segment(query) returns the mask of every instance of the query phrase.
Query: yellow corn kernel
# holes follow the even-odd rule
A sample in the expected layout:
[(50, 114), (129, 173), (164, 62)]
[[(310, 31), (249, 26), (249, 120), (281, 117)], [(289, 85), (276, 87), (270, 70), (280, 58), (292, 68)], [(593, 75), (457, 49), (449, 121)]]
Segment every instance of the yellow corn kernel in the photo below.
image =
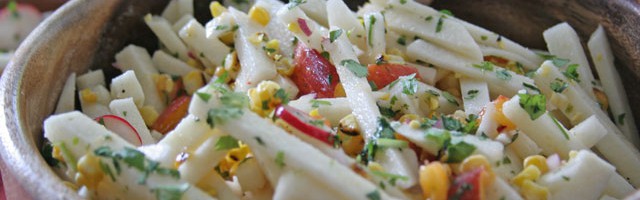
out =
[(376, 162), (369, 162), (369, 164), (367, 166), (369, 170), (373, 171), (377, 171), (384, 172), (385, 170), (383, 166)]
[(59, 147), (57, 145), (53, 145), (52, 153), (52, 157), (58, 160), (59, 161), (63, 162), (65, 161), (61, 151)]
[(269, 23), (270, 19), (270, 15), (268, 11), (264, 8), (259, 6), (253, 6), (250, 10), (248, 14), (249, 14), (250, 19), (255, 20), (253, 21), (257, 22), (262, 25), (265, 26)]
[(144, 106), (138, 109), (145, 123), (145, 125), (149, 126), (149, 127), (153, 125), (159, 116), (159, 113), (151, 106), (150, 106), (146, 105), (148, 106)]
[(577, 151), (573, 150), (572, 149), (569, 153), (569, 159), (572, 159), (576, 157), (578, 153)]
[(414, 129), (419, 129), (421, 127), (421, 123), (417, 120), (412, 120), (409, 122), (409, 126)]
[(211, 14), (213, 17), (217, 17), (221, 15), (222, 13), (227, 11), (228, 10), (217, 1), (212, 1), (209, 6)]
[(346, 95), (345, 90), (344, 92), (344, 88), (340, 82), (339, 84), (337, 84), (334, 90), (334, 96), (337, 97), (345, 97)]
[(381, 95), (379, 99), (385, 101), (389, 100), (391, 96), (391, 94), (389, 93), (385, 93), (387, 92), (383, 93), (382, 97)]
[(514, 177), (512, 178), (511, 182), (517, 186), (522, 187), (525, 181), (529, 180), (533, 181), (537, 180), (540, 176), (542, 172), (535, 166), (531, 165), (527, 167), (524, 170)]
[(193, 95), (193, 93), (203, 86), (204, 86), (205, 83), (203, 79), (202, 75), (200, 71), (194, 70), (182, 76), (184, 87), (188, 95)]
[[(398, 121), (403, 123), (408, 122), (414, 120), (418, 120), (420, 117), (418, 115), (414, 114), (405, 114), (400, 117)], [(417, 121), (418, 123), (420, 122), (418, 121)]]
[(196, 60), (192, 58), (189, 58), (186, 63), (190, 66), (197, 68), (200, 68), (200, 63)]
[(403, 60), (407, 60), (407, 58), (403, 52), (399, 49), (395, 48), (390, 48), (387, 52), (387, 54), (392, 55), (398, 56), (402, 58)]
[(318, 118), (322, 117), (319, 113), (318, 109), (316, 108), (314, 109), (313, 109), (309, 112), (309, 116), (311, 116), (313, 118)]
[(546, 162), (546, 158), (540, 155), (534, 155), (526, 158), (523, 165), (525, 168), (529, 166), (534, 166), (538, 168), (542, 174), (543, 174), (549, 171), (549, 170), (548, 166)]
[(436, 161), (426, 165), (421, 166), (419, 172), (419, 179), (420, 185), (423, 191), (424, 198), (435, 200), (446, 200), (448, 191), (450, 186), (449, 174), (449, 170), (447, 165)]
[(234, 42), (234, 32), (230, 31), (222, 33), (217, 37), (219, 38), (221, 42), (225, 43), (227, 45), (232, 45)]
[(460, 164), (459, 167), (460, 172), (467, 172), (479, 167), (483, 167), (486, 171), (491, 171), (491, 166), (488, 161), (486, 157), (482, 155), (471, 155), (463, 160)]
[(75, 177), (77, 184), (83, 185), (92, 190), (96, 189), (99, 183), (104, 178), (104, 173), (101, 169), (100, 164), (100, 158), (90, 153), (81, 157), (78, 161), (77, 166), (78, 172)]
[(173, 90), (174, 84), (173, 80), (172, 79), (169, 75), (165, 74), (155, 74), (154, 76), (153, 74), (153, 79), (156, 85), (156, 88), (159, 92), (164, 93), (169, 93)]
[(80, 91), (80, 98), (86, 103), (96, 103), (98, 99), (97, 94), (90, 89), (88, 88)]
[(257, 45), (265, 41), (266, 35), (266, 34), (262, 32), (258, 32), (248, 37), (249, 42), (250, 42), (255, 45)]
[(288, 30), (294, 33), (301, 33), (302, 31), (302, 30), (297, 22), (293, 22), (295, 23), (289, 23), (288, 26)]
[(530, 180), (525, 180), (527, 181), (524, 181), (521, 187), (520, 192), (525, 199), (530, 200), (545, 200), (549, 198), (550, 193), (547, 187), (541, 186)]

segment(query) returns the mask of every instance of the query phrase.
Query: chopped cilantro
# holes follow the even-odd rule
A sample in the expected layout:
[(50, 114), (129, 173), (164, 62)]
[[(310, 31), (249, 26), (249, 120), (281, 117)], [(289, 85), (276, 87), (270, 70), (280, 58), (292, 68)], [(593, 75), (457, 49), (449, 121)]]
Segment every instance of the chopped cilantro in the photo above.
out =
[(285, 155), (283, 151), (278, 151), (275, 158), (275, 162), (278, 166), (282, 168), (282, 167), (286, 166), (284, 159), (285, 161)]
[(258, 144), (263, 145), (264, 147), (265, 144), (261, 137), (256, 136), (255, 138)]
[(382, 138), (395, 139), (394, 131), (391, 127), (388, 121), (383, 118), (379, 118), (378, 121), (378, 127), (375, 133), (374, 134), (376, 138)]
[(567, 67), (567, 69), (563, 73), (566, 77), (579, 83), (580, 81), (579, 76), (580, 78), (579, 72), (578, 74), (577, 68), (580, 66), (577, 64), (572, 64)]
[(502, 162), (504, 164), (511, 164), (511, 160), (507, 157), (505, 157), (507, 156), (503, 157)]
[(376, 141), (377, 143), (377, 145), (381, 147), (394, 148), (403, 148), (408, 147), (408, 142), (403, 140), (391, 139), (384, 138), (380, 138)]
[(382, 116), (389, 118), (395, 118), (396, 116), (399, 112), (394, 110), (390, 107), (379, 106), (379, 110)]
[(346, 67), (356, 76), (360, 78), (362, 78), (368, 76), (368, 72), (367, 67), (366, 67), (362, 65), (357, 61), (350, 59), (346, 60), (343, 60), (339, 63), (342, 65)]
[(529, 89), (538, 93), (538, 94), (541, 93), (540, 89), (538, 88), (534, 85), (523, 82), (524, 83), (522, 83), (524, 87)]
[(329, 36), (330, 34), (330, 42), (332, 43), (340, 37), (343, 32), (343, 30), (342, 29), (338, 29), (336, 30), (330, 31)]
[(205, 102), (208, 102), (210, 100), (211, 96), (212, 95), (208, 93), (196, 92), (196, 94), (199, 98)]
[(442, 29), (444, 21), (443, 21), (445, 16), (441, 16), (438, 20), (436, 26), (436, 33), (438, 33), (442, 31)]
[(533, 95), (527, 94), (518, 94), (519, 98), (520, 97), (519, 101), (519, 105), (527, 112), (530, 117), (531, 121), (536, 119), (546, 112), (546, 99), (544, 95), (540, 94)]
[(331, 102), (323, 100), (321, 100), (313, 99), (308, 102), (312, 104), (312, 108), (318, 108), (322, 105), (331, 106), (332, 104)]
[(407, 0), (400, 0), (401, 5), (402, 4), (406, 4), (407, 2)]
[(234, 138), (231, 136), (226, 135), (219, 138), (217, 142), (215, 144), (214, 148), (219, 151), (220, 150), (228, 150), (239, 147), (238, 140)]
[(451, 139), (451, 135), (448, 131), (440, 129), (428, 129), (425, 134), (425, 138), (434, 142), (438, 145), (438, 148), (442, 148), (446, 146), (445, 145), (449, 143)]
[(454, 16), (450, 10), (444, 9), (442, 10), (439, 11), (439, 12), (445, 15), (450, 16)]
[(100, 160), (99, 163), (100, 168), (103, 172), (105, 174), (109, 175), (110, 179), (115, 182), (116, 180), (115, 176), (111, 168), (108, 164), (104, 163)]
[(470, 90), (468, 91), (467, 92), (467, 96), (463, 98), (466, 100), (470, 100), (473, 99), (478, 95), (479, 91), (480, 90)]
[(288, 4), (287, 5), (290, 10), (298, 6), (307, 2), (307, 0), (290, 0)]
[(403, 46), (405, 46), (407, 44), (406, 40), (406, 36), (403, 35), (399, 37), (396, 41), (397, 43)]
[(565, 138), (565, 139), (569, 140), (569, 135), (566, 131), (565, 129), (555, 117), (549, 113), (548, 114), (550, 118), (551, 116), (551, 118), (558, 129), (560, 129), (562, 133)]
[(433, 16), (429, 16), (425, 18), (425, 21), (431, 21), (433, 18)]
[(555, 79), (555, 80), (551, 82), (550, 86), (551, 90), (555, 92), (556, 93), (561, 93), (569, 86), (568, 83), (560, 79)]
[(484, 35), (482, 35), (481, 37), (482, 38), (480, 39), (484, 41), (488, 39), (488, 36)]
[(228, 28), (230, 28), (226, 25), (218, 25), (213, 29), (218, 30), (224, 30)]
[(498, 70), (495, 72), (497, 77), (498, 78), (502, 80), (508, 81), (511, 80), (512, 76), (508, 71), (509, 70), (503, 69), (502, 70)]
[(372, 40), (373, 26), (376, 22), (377, 19), (372, 15), (370, 15), (369, 20), (368, 34), (368, 38), (367, 38), (369, 46), (373, 46)]
[(322, 51), (321, 54), (321, 56), (327, 60), (330, 60), (330, 53), (326, 51)]
[(183, 185), (173, 186), (161, 186), (151, 189), (155, 193), (156, 199), (161, 200), (178, 200), (182, 199), (183, 196), (186, 191), (190, 188), (190, 184), (181, 184)]
[(381, 198), (380, 194), (378, 190), (374, 190), (374, 191), (367, 193), (366, 196), (369, 200), (381, 200)]
[(393, 186), (395, 186), (396, 181), (399, 180), (407, 181), (409, 179), (407, 176), (403, 176), (403, 175), (389, 173), (381, 171), (371, 171), (372, 174), (382, 178), (385, 179), (389, 180), (390, 184)]
[(282, 104), (288, 104), (288, 103), (290, 100), (289, 96), (283, 88), (279, 88), (274, 95), (277, 98), (281, 100)]
[(123, 162), (127, 164), (129, 166), (137, 169), (141, 171), (143, 171), (145, 167), (145, 155), (141, 152), (135, 149), (125, 147), (123, 151), (117, 154), (118, 155), (122, 158)]
[(623, 113), (617, 116), (617, 123), (620, 125), (624, 125), (624, 124), (626, 113)]
[(479, 64), (473, 64), (472, 66), (476, 68), (481, 69), (483, 71), (493, 71), (494, 67), (493, 63), (486, 61), (484, 61)]
[(462, 126), (461, 122), (454, 118), (453, 117), (441, 116), (442, 124), (443, 122), (443, 127), (447, 130), (453, 131), (457, 131), (461, 129), (462, 127)]
[(448, 102), (457, 106), (459, 106), (459, 104), (455, 97), (448, 92), (444, 91), (443, 93), (442, 91), (442, 95)]
[(566, 181), (570, 181), (570, 178), (567, 176), (562, 176), (562, 178)]
[(447, 154), (447, 162), (452, 163), (456, 163), (461, 162), (470, 155), (476, 150), (476, 147), (463, 141), (459, 141), (459, 142), (454, 144), (450, 144), (447, 148), (446, 152)]
[(241, 116), (244, 112), (242, 110), (238, 108), (228, 107), (224, 107), (220, 108), (213, 108), (208, 111), (207, 119), (206, 122), (211, 126), (209, 127), (214, 128), (216, 124), (220, 124), (225, 122), (229, 119), (237, 118)]
[(416, 74), (415, 73), (407, 76), (403, 76), (399, 77), (400, 82), (403, 88), (402, 93), (409, 95), (413, 95), (417, 92), (418, 88), (417, 79), (415, 78)]

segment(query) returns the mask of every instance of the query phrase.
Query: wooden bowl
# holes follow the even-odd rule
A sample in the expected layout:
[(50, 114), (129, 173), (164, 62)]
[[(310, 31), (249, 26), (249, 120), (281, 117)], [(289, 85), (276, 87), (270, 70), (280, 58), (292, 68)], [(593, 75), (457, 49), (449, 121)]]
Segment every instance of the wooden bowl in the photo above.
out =
[[(103, 68), (107, 76), (114, 77), (118, 72), (110, 66), (114, 61), (114, 55), (127, 44), (131, 43), (151, 49), (157, 48), (157, 39), (146, 26), (141, 17), (148, 12), (159, 13), (168, 0), (143, 1), (139, 0), (115, 0), (103, 1), (75, 0), (66, 4), (34, 31), (17, 51), (16, 56), (4, 73), (0, 82), (0, 92), (2, 99), (0, 109), (4, 114), (0, 116), (0, 156), (3, 161), (4, 172), (12, 174), (23, 189), (35, 199), (75, 199), (79, 198), (75, 191), (63, 184), (61, 179), (46, 164), (39, 151), (43, 138), (42, 128), (43, 120), (53, 112), (66, 77), (73, 72), (82, 73), (90, 69)], [(616, 57), (617, 66), (627, 90), (630, 102), (640, 102), (640, 92), (635, 90), (640, 84), (640, 15), (636, 11), (640, 6), (637, 2), (629, 0), (584, 0), (578, 1), (558, 0), (443, 0), (434, 2), (433, 6), (439, 9), (449, 9), (458, 17), (480, 25), (530, 47), (544, 49), (542, 31), (562, 21), (567, 21), (576, 29), (583, 40), (601, 23), (606, 29)], [(640, 104), (631, 104), (637, 124), (640, 123)], [(208, 2), (196, 0), (198, 7), (206, 10), (197, 13), (206, 13)]]

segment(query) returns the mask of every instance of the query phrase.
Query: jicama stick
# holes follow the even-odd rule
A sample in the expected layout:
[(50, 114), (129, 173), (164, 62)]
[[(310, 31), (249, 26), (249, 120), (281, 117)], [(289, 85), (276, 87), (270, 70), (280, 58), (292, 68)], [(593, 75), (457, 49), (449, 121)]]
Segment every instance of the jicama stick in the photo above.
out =
[(73, 111), (75, 108), (75, 102), (76, 80), (76, 75), (75, 73), (71, 73), (65, 82), (61, 93), (57, 103), (56, 108), (54, 113), (57, 114)]
[(202, 179), (202, 175), (207, 173), (210, 171), (223, 160), (229, 150), (223, 149), (218, 149), (217, 144), (222, 136), (226, 136), (219, 131), (214, 129), (214, 133), (205, 140), (196, 150), (188, 154), (184, 161), (178, 168), (182, 179), (191, 183), (196, 183)]
[(511, 122), (515, 124), (518, 129), (523, 131), (542, 148), (542, 152), (546, 155), (551, 155), (555, 153), (559, 154), (561, 158), (568, 158), (568, 154), (570, 150), (582, 149), (585, 147), (574, 138), (570, 138), (565, 128), (560, 124), (547, 112), (546, 112), (533, 121), (526, 110), (521, 107), (520, 102), (520, 96), (516, 95), (503, 104), (503, 113)]
[(374, 12), (370, 13), (365, 13), (363, 17), (364, 24), (365, 30), (367, 34), (366, 38), (367, 44), (367, 59), (364, 59), (366, 64), (375, 64), (378, 57), (382, 56), (386, 50), (386, 45), (385, 36), (386, 28), (385, 17), (379, 12)]
[(153, 55), (152, 60), (155, 66), (159, 72), (165, 73), (174, 76), (182, 76), (187, 74), (198, 69), (187, 64), (181, 60), (174, 57), (164, 52), (165, 51), (157, 50)]
[(212, 68), (222, 65), (222, 63), (226, 56), (230, 51), (231, 49), (219, 40), (217, 37), (207, 38), (204, 27), (196, 20), (191, 20), (180, 30), (179, 35), (180, 37), (190, 48), (192, 50), (193, 56), (202, 61), (207, 67)]
[(182, 152), (194, 151), (204, 140), (202, 139), (210, 136), (215, 133), (205, 121), (206, 118), (199, 119), (191, 115), (189, 115), (182, 119), (175, 129), (166, 134), (164, 138), (155, 145), (148, 147), (148, 150), (143, 150), (150, 157), (154, 160), (160, 162), (160, 166), (174, 166), (175, 162), (176, 156)]
[(547, 173), (541, 177), (539, 183), (548, 188), (551, 194), (551, 199), (591, 199), (599, 197), (609, 182), (610, 177), (615, 173), (615, 168), (604, 160), (600, 158), (595, 154), (587, 150), (580, 150), (574, 158), (572, 158), (563, 166), (558, 170)]
[(238, 182), (242, 189), (242, 191), (255, 191), (263, 188), (267, 186), (267, 182), (261, 168), (255, 158), (249, 157), (242, 161), (239, 165), (236, 171), (236, 175)]
[(239, 200), (241, 199), (230, 187), (227, 183), (220, 175), (218, 172), (209, 168), (209, 172), (204, 176), (201, 174), (199, 175), (201, 179), (197, 184), (197, 186), (206, 191), (208, 191), (205, 188), (214, 190), (218, 199), (231, 200)]
[(176, 32), (174, 32), (170, 23), (165, 19), (161, 17), (157, 16), (152, 16), (151, 14), (147, 14), (144, 18), (144, 20), (147, 25), (154, 33), (158, 38), (158, 39), (169, 51), (172, 55), (176, 55), (179, 58), (185, 61), (189, 59), (188, 50), (185, 44), (181, 40), (178, 36)]
[(502, 58), (519, 63), (520, 64), (521, 64), (524, 69), (533, 70), (535, 70), (538, 66), (539, 68), (540, 63), (534, 62), (531, 61), (525, 58), (518, 54), (501, 49), (498, 49), (498, 48), (481, 45), (480, 47), (483, 54), (483, 56), (496, 56)]
[(112, 79), (110, 87), (111, 98), (116, 99), (132, 98), (136, 106), (140, 107), (144, 106), (144, 102), (145, 96), (142, 87), (137, 79), (134, 71), (129, 70), (116, 77)]
[(599, 26), (591, 36), (588, 45), (592, 60), (605, 93), (608, 97), (609, 107), (614, 118), (615, 123), (619, 127), (623, 134), (629, 138), (638, 137), (638, 130), (636, 126), (634, 117), (629, 105), (623, 84), (614, 64), (614, 58), (605, 32), (602, 26)]
[(416, 40), (407, 47), (407, 56), (415, 60), (419, 60), (430, 63), (442, 68), (453, 71), (471, 78), (481, 80), (485, 80), (489, 85), (489, 89), (497, 94), (499, 90), (501, 94), (509, 96), (516, 94), (518, 90), (522, 89), (524, 84), (533, 85), (533, 80), (510, 71), (493, 65), (486, 67), (483, 65), (489, 63), (480, 64), (461, 57), (453, 53), (422, 40)]
[(290, 8), (287, 6), (283, 6), (278, 12), (277, 16), (299, 40), (299, 42), (305, 43), (307, 47), (318, 50), (322, 50), (323, 49), (321, 45), (322, 37), (328, 36), (328, 31), (323, 27), (316, 22), (309, 18), (299, 7), (294, 7)]
[(329, 121), (332, 126), (338, 126), (340, 119), (341, 119), (349, 114), (351, 114), (352, 110), (348, 100), (345, 98), (328, 98), (314, 99), (315, 95), (311, 94), (302, 96), (296, 100), (289, 102), (289, 105), (295, 108), (303, 111), (307, 113), (314, 109), (318, 109), (319, 114), (324, 117)]
[(80, 91), (88, 88), (92, 88), (98, 85), (101, 85), (106, 86), (105, 77), (102, 69), (99, 69), (94, 71), (90, 71), (84, 74), (77, 76), (76, 81), (77, 90)]
[(298, 199), (316, 200), (337, 199), (342, 199), (346, 200), (351, 198), (344, 196), (337, 196), (337, 191), (328, 188), (318, 181), (308, 177), (309, 175), (298, 172), (289, 171), (289, 172), (283, 174), (278, 184), (275, 189), (273, 199), (291, 200)]
[(142, 87), (145, 98), (144, 104), (151, 106), (159, 113), (163, 111), (165, 107), (165, 102), (160, 97), (160, 95), (157, 91), (156, 84), (153, 78), (153, 76), (158, 74), (158, 71), (153, 67), (153, 63), (149, 54), (144, 48), (133, 45), (129, 45), (122, 50), (115, 56), (117, 65), (121, 71), (131, 70), (135, 71), (135, 74)]
[(527, 134), (522, 132), (522, 130), (515, 134), (517, 134), (517, 139), (515, 135), (512, 138), (512, 143), (508, 144), (506, 147), (511, 150), (515, 153), (522, 159), (524, 159), (529, 156), (541, 154), (542, 150)]
[(437, 77), (438, 71), (435, 67), (429, 66), (425, 66), (412, 63), (406, 63), (404, 64), (415, 68), (418, 70), (418, 74), (423, 82), (429, 85), (435, 85), (437, 81)]
[(478, 115), (490, 101), (489, 91), (488, 86), (486, 82), (475, 79), (464, 77), (460, 77), (460, 83), (462, 96), (462, 100), (464, 104), (464, 109), (466, 114), (471, 114)]
[(520, 195), (509, 183), (502, 179), (498, 178), (496, 178), (489, 188), (486, 189), (486, 198), (489, 199), (500, 199), (519, 200), (523, 200), (523, 199)]
[(192, 16), (193, 15), (187, 14), (178, 19), (172, 26), (172, 29), (177, 35), (181, 29), (190, 21), (193, 19), (196, 19)]
[(80, 91), (78, 95), (82, 112), (89, 116), (89, 117), (94, 118), (111, 113), (108, 108), (108, 104), (111, 99), (108, 91), (103, 85), (98, 85), (93, 88)]
[(626, 180), (621, 175), (617, 173), (613, 173), (613, 174), (609, 180), (604, 192), (605, 194), (619, 199), (623, 199), (636, 192), (636, 189)]
[[(505, 50), (511, 52), (518, 54), (535, 64), (535, 65), (528, 67), (533, 67), (533, 69), (543, 62), (543, 59), (527, 48), (504, 37), (495, 33), (473, 24), (467, 22), (453, 16), (448, 16), (449, 19), (457, 22), (465, 28), (475, 41), (478, 45), (479, 44)], [(425, 17), (432, 16), (432, 21), (434, 17), (440, 14), (438, 11), (426, 5), (417, 2), (413, 0), (374, 0), (373, 2), (379, 5), (385, 5), (388, 3), (393, 3), (394, 8), (403, 9), (401, 10), (412, 12), (413, 14), (420, 15)]]
[(573, 127), (569, 132), (570, 135), (575, 138), (579, 141), (587, 148), (591, 148), (601, 140), (607, 133), (606, 128), (600, 122), (595, 115), (586, 119), (582, 122)]
[[(543, 36), (550, 52), (552, 54), (560, 58), (569, 59), (569, 64), (578, 64), (577, 72), (578, 74), (579, 84), (582, 89), (591, 99), (595, 99), (593, 91), (594, 76), (593, 75), (590, 66), (583, 49), (579, 37), (573, 28), (568, 23), (564, 22), (544, 31)], [(557, 66), (564, 70), (567, 69), (567, 66)]]
[(109, 105), (111, 112), (115, 115), (120, 117), (124, 119), (133, 126), (140, 137), (142, 145), (148, 145), (155, 144), (156, 140), (152, 138), (150, 132), (145, 123), (132, 98), (127, 98), (123, 99), (119, 99), (111, 101)]
[(327, 0), (307, 0), (302, 3), (298, 5), (310, 18), (317, 22), (321, 25), (325, 27), (329, 27), (328, 16), (328, 11), (326, 10), (327, 4)]
[[(111, 132), (101, 125), (79, 112), (74, 112), (76, 111), (49, 117), (44, 123), (45, 135), (54, 145), (61, 145), (65, 161), (75, 169), (77, 159), (89, 154), (95, 157), (94, 150), (104, 146), (115, 152), (135, 148), (119, 136)], [(143, 177), (144, 172), (130, 164), (120, 163), (119, 168), (115, 168), (113, 158), (107, 158), (99, 157), (101, 163), (103, 168), (109, 168), (113, 177), (111, 179), (106, 176), (99, 183), (99, 189), (94, 191), (98, 196), (108, 197), (119, 196), (122, 198), (142, 198), (146, 199), (155, 197), (154, 188), (173, 187), (183, 188), (181, 191), (185, 197), (190, 197), (201, 199), (212, 199), (195, 187), (188, 187), (184, 181), (166, 175), (162, 175), (158, 173), (149, 173), (144, 184), (139, 184), (140, 177)], [(104, 193), (103, 188), (111, 188), (111, 190), (116, 190), (117, 193)], [(117, 175), (112, 169), (119, 169)], [(142, 159), (146, 159), (143, 153)]]
[(163, 11), (161, 15), (164, 18), (172, 22), (175, 22), (175, 20), (178, 20), (181, 16), (179, 12), (178, 3), (178, 1), (169, 1), (168, 4)]
[(364, 28), (358, 20), (356, 15), (348, 8), (344, 1), (340, 0), (328, 0), (326, 6), (329, 25), (332, 26), (338, 27), (346, 31), (347, 31), (351, 43), (357, 46), (361, 49), (367, 49), (365, 37), (366, 35)]
[(402, 10), (390, 9), (385, 12), (385, 16), (387, 24), (387, 28), (400, 34), (415, 35), (423, 39), (438, 45), (439, 47), (444, 48), (474, 62), (482, 62), (482, 54), (479, 47), (475, 42), (466, 29), (462, 25), (455, 21), (450, 19), (448, 15), (442, 14), (433, 15), (431, 20), (425, 20), (425, 18), (411, 13), (402, 12)]
[(237, 79), (236, 78), (235, 90), (245, 92), (250, 88), (257, 86), (261, 81), (274, 79), (277, 75), (276, 67), (272, 60), (267, 56), (265, 50), (260, 46), (253, 44), (250, 40), (251, 37), (255, 37), (262, 28), (255, 22), (250, 20), (247, 15), (232, 8), (229, 11), (232, 15), (239, 26), (238, 33), (236, 34), (235, 47), (238, 54), (238, 58), (240, 62), (240, 70)]
[(279, 41), (279, 53), (285, 57), (292, 59), (295, 47), (295, 37), (293, 33), (288, 29), (288, 24), (283, 21), (277, 17), (279, 10), (285, 6), (281, 1), (275, 0), (257, 0), (254, 6), (263, 7), (268, 10), (270, 18), (269, 22), (264, 28), (270, 39), (274, 39)]
[[(323, 45), (330, 54), (331, 59), (336, 66), (337, 71), (351, 107), (361, 129), (364, 138), (370, 142), (371, 139), (376, 138), (375, 134), (378, 128), (378, 123), (381, 116), (380, 112), (378, 108), (370, 86), (366, 78), (355, 74), (346, 65), (350, 62), (356, 62), (351, 64), (361, 65), (357, 62), (357, 58), (347, 37), (343, 34), (338, 37), (335, 41), (324, 40)], [(392, 163), (379, 163), (388, 168), (398, 169), (402, 168), (400, 159)], [(415, 171), (404, 171), (399, 174), (407, 177), (418, 176)], [(411, 186), (411, 180), (417, 180), (417, 178), (408, 178), (409, 182), (401, 179), (399, 185), (407, 186)], [(381, 153), (388, 155), (394, 154), (397, 149), (385, 148)]]

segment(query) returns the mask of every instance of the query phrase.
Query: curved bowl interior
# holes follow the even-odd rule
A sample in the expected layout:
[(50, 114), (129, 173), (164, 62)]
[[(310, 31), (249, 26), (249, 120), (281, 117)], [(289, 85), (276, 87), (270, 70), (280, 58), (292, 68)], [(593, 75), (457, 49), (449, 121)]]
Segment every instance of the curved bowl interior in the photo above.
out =
[[(72, 72), (82, 73), (90, 69), (104, 69), (107, 76), (112, 77), (118, 73), (111, 65), (114, 61), (114, 55), (127, 44), (131, 43), (151, 49), (157, 48), (157, 39), (146, 26), (141, 17), (148, 12), (159, 13), (168, 0), (156, 1), (128, 1), (124, 0), (102, 1), (74, 0), (65, 5), (31, 34), (17, 52), (13, 61), (5, 71), (0, 84), (0, 91), (4, 96), (1, 102), (4, 115), (0, 119), (1, 127), (0, 144), (5, 151), (0, 151), (6, 170), (14, 175), (23, 188), (36, 199), (73, 199), (78, 198), (74, 191), (60, 183), (61, 179), (48, 167), (39, 152), (42, 141), (42, 124), (44, 119), (52, 113), (66, 77)], [(635, 1), (617, 0), (584, 0), (580, 1), (558, 0), (444, 0), (435, 2), (433, 6), (439, 9), (449, 9), (458, 17), (480, 25), (530, 47), (541, 49), (545, 48), (541, 33), (546, 29), (562, 21), (568, 21), (578, 32), (584, 41), (600, 22), (607, 31), (616, 59), (618, 70), (624, 82), (630, 102), (640, 102), (640, 92), (634, 90), (640, 83), (640, 25), (640, 15), (635, 11), (640, 7)], [(632, 108), (635, 114), (636, 123), (640, 123), (640, 105), (633, 103)], [(196, 12), (205, 13), (210, 0), (196, 0), (195, 3), (206, 10)], [(353, 1), (354, 7), (359, 2)], [(207, 17), (197, 17), (203, 20)]]

